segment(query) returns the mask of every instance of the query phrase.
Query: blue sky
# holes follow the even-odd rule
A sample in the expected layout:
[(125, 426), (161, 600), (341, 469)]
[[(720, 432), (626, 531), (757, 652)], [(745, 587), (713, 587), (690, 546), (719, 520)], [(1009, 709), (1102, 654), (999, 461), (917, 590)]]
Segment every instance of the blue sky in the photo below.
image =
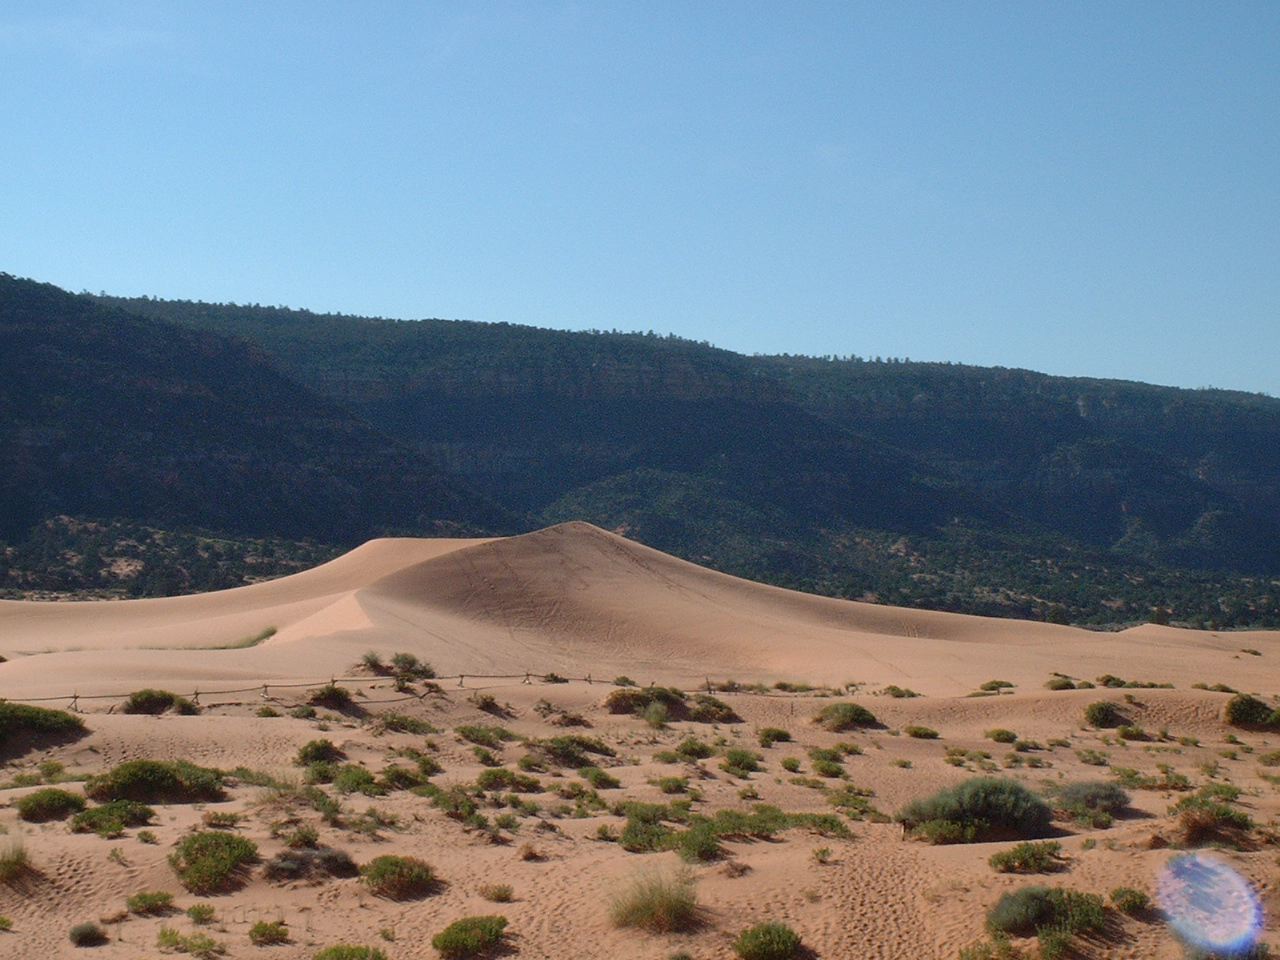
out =
[(284, 305), (400, 317), (437, 316), (569, 327), (671, 331), (744, 352), (887, 355), (1280, 393), (1280, 3), (1254, 3), (437, 3), (130, 3), (0, 3), (0, 270), (91, 291)]

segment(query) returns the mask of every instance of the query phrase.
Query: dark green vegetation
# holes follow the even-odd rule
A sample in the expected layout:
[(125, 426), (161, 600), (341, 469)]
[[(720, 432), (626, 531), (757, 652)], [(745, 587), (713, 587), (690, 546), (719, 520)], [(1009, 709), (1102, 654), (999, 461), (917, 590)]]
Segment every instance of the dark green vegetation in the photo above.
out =
[(216, 831), (204, 831), (185, 835), (168, 859), (180, 881), (188, 891), (200, 895), (225, 891), (239, 886), (244, 881), (248, 866), (258, 859), (257, 847), (252, 841), (234, 834)]
[(1006, 850), (999, 851), (991, 856), (988, 862), (997, 872), (1016, 873), (1044, 873), (1056, 871), (1061, 868), (1061, 844), (1055, 841), (1030, 841), (1020, 843)]
[(72, 821), (71, 828), (73, 832), (84, 833), (93, 832), (105, 838), (113, 838), (122, 835), (127, 827), (141, 826), (149, 823), (155, 815), (154, 810), (144, 804), (131, 800), (114, 800), (76, 814)]
[(1040, 942), (1040, 956), (1045, 957), (1058, 957), (1066, 955), (1071, 937), (1078, 935), (1097, 935), (1105, 929), (1107, 921), (1105, 904), (1100, 896), (1061, 889), (1032, 886), (1005, 893), (988, 912), (987, 925), (991, 933), (1024, 936), (1036, 935)]
[[(530, 528), (565, 519), (589, 520), (664, 550), (748, 577), (819, 592), (913, 606), (1106, 625), (1154, 619), (1225, 627), (1280, 624), (1280, 597), (1270, 581), (1280, 568), (1280, 400), (1257, 395), (1045, 376), (1025, 371), (848, 358), (748, 357), (667, 336), (552, 332), (505, 324), (374, 320), (271, 308), (82, 297), (5, 275), (0, 283), (0, 446), (0, 497), (12, 505), (0, 534), (21, 555), (17, 579), (53, 590), (93, 586), (108, 544), (84, 537), (87, 556), (73, 566), (50, 551), (62, 583), (32, 557), (33, 528), (62, 513), (92, 522), (116, 518), (165, 530), (203, 529), (245, 537), (319, 538), (344, 547), (375, 533)], [(129, 587), (147, 593), (174, 592), (208, 582), (190, 571)], [(208, 543), (187, 553), (192, 567), (216, 562)], [(0, 567), (0, 585), (16, 578)]]
[(144, 714), (157, 715), (171, 710), (177, 714), (192, 715), (199, 712), (199, 707), (189, 699), (169, 691), (148, 688), (131, 693), (122, 706), (122, 712), (128, 714)]
[(48, 709), (0, 700), (0, 757), (19, 754), (38, 741), (71, 739), (85, 732), (84, 724), (78, 717), (64, 711)]
[(418, 899), (433, 892), (438, 887), (434, 871), (426, 862), (413, 857), (390, 855), (383, 855), (375, 858), (360, 869), (362, 880), (374, 895), (394, 900)]
[(787, 925), (775, 922), (766, 922), (746, 929), (737, 937), (733, 944), (734, 950), (742, 960), (789, 960), (799, 953), (801, 945), (800, 937)]
[(1244, 694), (1237, 694), (1230, 699), (1224, 708), (1223, 721), (1234, 726), (1249, 727), (1280, 727), (1280, 712), (1258, 698)]
[(83, 797), (57, 788), (45, 788), (26, 795), (17, 801), (16, 806), (21, 819), (31, 822), (41, 822), (64, 819), (83, 810), (86, 804)]
[(132, 800), (141, 803), (191, 803), (222, 800), (225, 796), (221, 775), (215, 770), (204, 768), (182, 761), (168, 762), (145, 760), (123, 762), (106, 773), (88, 778), (85, 791), (90, 798), (100, 801)]
[(442, 956), (451, 960), (481, 956), (492, 951), (502, 942), (508, 921), (500, 915), (466, 917), (454, 922), (432, 938), (432, 945)]
[(896, 817), (914, 834), (935, 843), (978, 842), (1002, 839), (1035, 839), (1049, 834), (1052, 812), (1045, 803), (1023, 785), (1013, 780), (987, 777), (972, 779), (906, 805)]

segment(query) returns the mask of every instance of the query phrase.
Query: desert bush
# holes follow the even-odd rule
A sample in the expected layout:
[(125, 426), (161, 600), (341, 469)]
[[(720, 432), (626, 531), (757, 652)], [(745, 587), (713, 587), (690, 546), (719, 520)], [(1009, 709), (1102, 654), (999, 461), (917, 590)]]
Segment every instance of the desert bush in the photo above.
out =
[(295, 765), (304, 767), (316, 763), (333, 763), (345, 757), (345, 753), (329, 740), (321, 738), (310, 741), (299, 748), (294, 761)]
[(140, 826), (149, 823), (154, 816), (154, 810), (148, 806), (132, 800), (115, 800), (76, 814), (71, 823), (71, 831), (78, 833), (93, 832), (105, 838), (119, 837), (127, 827)]
[(14, 752), (18, 741), (22, 738), (55, 738), (68, 737), (84, 733), (85, 729), (83, 722), (73, 714), (64, 711), (37, 707), (0, 700), (0, 755)]
[(211, 829), (234, 829), (238, 827), (242, 818), (240, 814), (231, 812), (209, 811), (203, 815), (202, 820), (203, 825)]
[(356, 764), (345, 764), (337, 769), (333, 777), (333, 786), (341, 794), (360, 793), (366, 796), (381, 796), (385, 791), (371, 772)]
[(9, 884), (26, 874), (31, 868), (30, 858), (21, 839), (16, 839), (6, 843), (0, 850), (0, 884)]
[(748, 777), (752, 772), (756, 772), (760, 769), (759, 764), (760, 756), (749, 750), (737, 748), (732, 748), (725, 751), (724, 758), (721, 764), (722, 769), (734, 776), (742, 778)]
[(1189, 846), (1220, 840), (1229, 840), (1232, 835), (1251, 830), (1254, 825), (1248, 814), (1210, 796), (1199, 794), (1182, 798), (1170, 810), (1177, 815), (1182, 842)]
[(329, 876), (342, 878), (355, 876), (360, 872), (351, 857), (344, 851), (322, 846), (311, 848), (300, 848), (283, 851), (271, 858), (264, 867), (263, 876), (270, 881), (287, 882), (322, 876)]
[(1121, 725), (1117, 730), (1117, 735), (1120, 739), (1128, 741), (1148, 741), (1152, 739), (1150, 735), (1141, 726)]
[(20, 819), (31, 822), (42, 822), (65, 819), (75, 813), (82, 811), (86, 807), (85, 799), (80, 795), (56, 788), (44, 788), (22, 797), (15, 803)]
[(734, 723), (741, 722), (741, 717), (726, 703), (715, 697), (705, 693), (698, 693), (691, 696), (686, 716), (689, 721), (705, 723)]
[(693, 929), (698, 925), (699, 915), (693, 874), (686, 869), (672, 873), (650, 872), (637, 875), (613, 896), (610, 905), (610, 917), (615, 926), (637, 928), (656, 933), (680, 932)]
[(593, 766), (584, 766), (578, 770), (579, 775), (583, 777), (596, 790), (620, 788), (621, 784), (618, 779), (601, 768)]
[(71, 927), (69, 933), (70, 942), (77, 947), (86, 947), (99, 946), (109, 941), (104, 929), (95, 922), (77, 924)]
[(166, 762), (147, 760), (134, 760), (120, 764), (107, 773), (88, 778), (84, 791), (90, 798), (100, 801), (130, 800), (142, 803), (190, 803), (222, 800), (226, 797), (222, 787), (222, 778), (219, 772), (182, 761)]
[(904, 727), (902, 732), (909, 737), (919, 739), (937, 739), (940, 735), (938, 731), (928, 727), (919, 725), (909, 725)]
[(530, 744), (532, 748), (548, 762), (560, 766), (576, 768), (593, 765), (592, 755), (615, 757), (616, 752), (600, 740), (579, 735), (562, 735)]
[(1117, 910), (1127, 915), (1139, 915), (1146, 912), (1150, 907), (1150, 897), (1145, 893), (1132, 888), (1120, 887), (1111, 891), (1110, 900)]
[(918, 698), (920, 695), (917, 691), (891, 684), (879, 691), (883, 694), (896, 699), (909, 698)]
[(509, 730), (499, 725), (461, 725), (454, 728), (456, 733), (465, 740), (476, 745), (492, 749), (501, 749), (504, 742), (515, 740), (517, 736)]
[(1014, 731), (1003, 728), (998, 728), (986, 731), (985, 737), (998, 743), (1007, 744), (1011, 744), (1018, 740), (1018, 736)]
[(387, 956), (381, 949), (365, 946), (339, 944), (322, 949), (314, 955), (313, 960), (387, 960)]
[(393, 900), (419, 899), (435, 891), (438, 884), (433, 868), (422, 860), (412, 857), (392, 855), (383, 855), (375, 858), (359, 870), (362, 880), (374, 895)]
[(215, 910), (213, 906), (209, 904), (195, 904), (187, 909), (186, 914), (193, 924), (200, 925), (206, 925), (212, 923), (215, 918)]
[(759, 924), (742, 931), (733, 943), (733, 949), (742, 960), (790, 960), (799, 954), (801, 947), (801, 939), (791, 928), (784, 924), (775, 922)]
[(1111, 819), (1131, 802), (1128, 793), (1117, 784), (1100, 781), (1086, 781), (1067, 784), (1057, 789), (1054, 805), (1077, 821), (1101, 827), (1110, 825)]
[(313, 707), (322, 707), (340, 712), (358, 709), (352, 694), (347, 688), (331, 683), (319, 688), (308, 691), (307, 704)]
[[(1016, 781), (994, 778), (975, 778), (927, 797), (912, 801), (896, 817), (910, 831), (925, 824), (943, 822), (956, 825), (962, 835), (971, 832), (975, 840), (1001, 839), (1005, 837), (1033, 839), (1045, 836), (1050, 830), (1051, 810), (1044, 802), (1024, 786)], [(934, 827), (935, 833), (944, 828)]]
[(449, 960), (475, 957), (491, 952), (502, 943), (508, 922), (505, 917), (498, 915), (466, 917), (454, 922), (432, 938), (432, 944), (441, 955)]
[(824, 706), (815, 717), (815, 721), (829, 731), (838, 732), (851, 729), (878, 725), (878, 721), (869, 710), (857, 704), (846, 702), (836, 702)]
[(1110, 701), (1096, 701), (1085, 708), (1084, 719), (1091, 726), (1102, 728), (1116, 727), (1124, 722), (1124, 718), (1116, 704)]
[(248, 866), (258, 858), (258, 850), (254, 843), (238, 835), (212, 831), (202, 831), (187, 835), (178, 844), (169, 861), (183, 886), (192, 893), (205, 894), (233, 889), (242, 882)]
[(253, 944), (259, 946), (275, 945), (287, 943), (290, 939), (287, 925), (280, 921), (259, 921), (252, 925), (248, 933), (248, 937)]
[(1229, 699), (1224, 708), (1223, 719), (1228, 725), (1244, 727), (1273, 726), (1280, 725), (1280, 714), (1263, 701), (1255, 697), (1244, 694), (1237, 694)]
[(1014, 873), (1044, 873), (1056, 871), (1061, 867), (1061, 844), (1055, 841), (1022, 842), (1009, 849), (995, 853), (989, 859), (990, 866), (999, 872)]
[(661, 792), (665, 794), (679, 794), (687, 791), (689, 782), (687, 778), (681, 777), (665, 777), (657, 779), (656, 784)]
[(140, 714), (157, 715), (169, 711), (185, 715), (193, 715), (199, 713), (200, 709), (193, 701), (172, 692), (158, 689), (147, 688), (131, 693), (122, 706), (122, 712), (126, 714)]
[(143, 891), (127, 897), (126, 906), (130, 913), (140, 915), (163, 915), (173, 910), (173, 895), (166, 892), (154, 891)]
[(683, 759), (688, 760), (706, 759), (714, 755), (715, 751), (713, 747), (693, 737), (688, 737), (675, 747), (675, 753)]
[(792, 739), (791, 734), (785, 729), (774, 727), (765, 727), (760, 730), (758, 734), (758, 740), (761, 747), (768, 748), (778, 742), (790, 742)]
[(1071, 680), (1065, 677), (1053, 677), (1044, 685), (1048, 690), (1053, 691), (1071, 690), (1076, 688), (1076, 684)]
[(544, 786), (537, 778), (517, 773), (502, 767), (483, 770), (478, 777), (476, 783), (480, 789), (488, 791), (503, 790), (516, 793), (535, 793), (542, 792)]
[(986, 921), (989, 930), (994, 933), (1022, 936), (1038, 935), (1047, 930), (1061, 930), (1071, 934), (1100, 932), (1106, 925), (1105, 906), (1101, 897), (1058, 888), (1032, 886), (1005, 893), (990, 910)]

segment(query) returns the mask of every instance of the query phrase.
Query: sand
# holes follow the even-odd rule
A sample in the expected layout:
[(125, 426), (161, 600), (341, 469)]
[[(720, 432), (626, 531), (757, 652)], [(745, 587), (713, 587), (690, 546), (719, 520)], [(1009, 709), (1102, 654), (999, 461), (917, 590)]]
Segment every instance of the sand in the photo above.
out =
[[(498, 721), (523, 738), (578, 732), (605, 740), (618, 754), (602, 762), (623, 786), (600, 792), (605, 800), (669, 801), (651, 781), (679, 774), (702, 792), (699, 813), (769, 802), (789, 811), (833, 812), (821, 789), (795, 779), (780, 763), (793, 756), (811, 778), (808, 748), (852, 741), (863, 751), (844, 762), (848, 782), (874, 791), (873, 807), (890, 815), (907, 801), (979, 773), (976, 759), (959, 768), (945, 758), (947, 749), (987, 750), (998, 772), (1040, 790), (1049, 782), (1108, 778), (1108, 768), (1083, 763), (1079, 751), (1105, 751), (1112, 765), (1150, 773), (1166, 762), (1194, 783), (1230, 782), (1244, 790), (1239, 803), (1261, 826), (1275, 822), (1280, 796), (1257, 758), (1280, 748), (1280, 734), (1232, 731), (1219, 720), (1228, 695), (1192, 688), (1217, 683), (1269, 696), (1280, 684), (1280, 633), (1193, 632), (1152, 626), (1105, 634), (1054, 625), (907, 610), (802, 595), (714, 573), (582, 523), (568, 523), (520, 537), (492, 540), (378, 540), (309, 572), (236, 590), (163, 600), (0, 604), (0, 696), (65, 707), (74, 692), (90, 733), (75, 742), (41, 747), (8, 761), (0, 824), (24, 842), (37, 871), (18, 885), (0, 885), (0, 914), (14, 920), (14, 932), (0, 935), (0, 957), (81, 956), (66, 938), (71, 924), (115, 915), (138, 890), (168, 890), (181, 906), (210, 901), (220, 918), (208, 931), (235, 957), (311, 958), (322, 946), (343, 942), (378, 946), (393, 960), (435, 956), (430, 937), (461, 915), (500, 913), (510, 918), (510, 947), (519, 957), (732, 957), (731, 939), (748, 924), (774, 919), (791, 924), (817, 956), (837, 958), (951, 957), (983, 936), (983, 914), (1005, 889), (1045, 882), (1103, 894), (1122, 884), (1153, 892), (1157, 873), (1177, 849), (1150, 849), (1153, 834), (1176, 840), (1171, 791), (1133, 790), (1134, 812), (1104, 830), (1059, 823), (1067, 868), (1046, 878), (995, 873), (986, 858), (1008, 843), (937, 846), (906, 840), (894, 822), (847, 821), (852, 839), (827, 839), (793, 828), (774, 841), (729, 842), (727, 860), (748, 868), (734, 877), (724, 861), (692, 866), (707, 923), (695, 933), (658, 935), (613, 927), (608, 918), (608, 893), (639, 870), (678, 867), (675, 853), (633, 854), (596, 836), (625, 822), (607, 811), (555, 817), (555, 788), (581, 779), (571, 770), (542, 775), (541, 812), (495, 838), (446, 817), (424, 798), (406, 791), (341, 797), (349, 825), (323, 826), (316, 813), (241, 782), (224, 804), (158, 806), (155, 844), (70, 833), (65, 823), (25, 824), (12, 804), (35, 787), (12, 787), (13, 778), (53, 759), (75, 774), (94, 774), (128, 758), (183, 759), (228, 770), (243, 767), (297, 782), (293, 754), (306, 741), (327, 736), (376, 775), (399, 747), (427, 751), (445, 770), (431, 779), (441, 785), (471, 783), (484, 768), (455, 727)], [(205, 899), (186, 893), (166, 861), (173, 844), (212, 810), (241, 812), (241, 829), (269, 859), (283, 848), (271, 824), (296, 816), (362, 863), (388, 852), (424, 857), (445, 881), (439, 893), (404, 904), (373, 898), (356, 878), (280, 885), (255, 872), (242, 890)], [(838, 736), (813, 725), (823, 692), (718, 693), (743, 719), (735, 724), (671, 723), (661, 730), (602, 706), (620, 673), (642, 684), (773, 683), (782, 680), (855, 691), (843, 697), (873, 709), (883, 728)], [(1085, 957), (1180, 957), (1183, 953), (1158, 917), (1123, 918), (1106, 939), (1082, 945)], [(109, 958), (161, 956), (156, 937), (163, 923), (190, 934), (193, 924), (181, 913), (108, 924), (112, 940), (91, 955)], [(719, 758), (670, 765), (653, 757), (691, 734), (718, 746), (754, 748), (764, 756), (763, 771), (741, 779), (722, 771)], [(453, 678), (406, 694), (357, 666), (364, 652), (409, 652)], [(200, 694), (200, 716), (121, 716), (121, 696), (144, 686)], [(345, 677), (367, 716), (290, 717), (286, 712), (329, 677)], [(1117, 701), (1154, 739), (1130, 744), (1083, 724), (1083, 708), (1099, 698)], [(1255, 850), (1222, 854), (1274, 903), (1276, 852), (1262, 839)], [(1091, 680), (1104, 674), (1174, 685), (1169, 689), (1049, 691), (1043, 686), (1054, 672)], [(437, 734), (377, 734), (375, 719), (390, 710), (430, 721)], [(246, 935), (253, 921), (279, 918), (290, 925), (291, 944), (256, 948)], [(1017, 754), (983, 736), (991, 727), (1007, 727), (1043, 748)], [(540, 700), (583, 717), (589, 728), (561, 729), (535, 708)], [(397, 821), (371, 837), (350, 826), (368, 808)], [(755, 735), (763, 725), (789, 729), (795, 742), (760, 749)], [(477, 708), (475, 694), (488, 692), (511, 709), (501, 721)], [(497, 882), (514, 886), (514, 903), (489, 903), (478, 891)], [(966, 696), (995, 678), (1014, 684), (1003, 696)], [(936, 741), (900, 735), (912, 723), (940, 731)], [(496, 752), (511, 769), (524, 750), (513, 742)], [(901, 700), (879, 692), (890, 683), (921, 694)], [(580, 680), (552, 685), (535, 678), (551, 671)], [(257, 717), (266, 704), (284, 716)], [(542, 858), (521, 859), (525, 844)]]

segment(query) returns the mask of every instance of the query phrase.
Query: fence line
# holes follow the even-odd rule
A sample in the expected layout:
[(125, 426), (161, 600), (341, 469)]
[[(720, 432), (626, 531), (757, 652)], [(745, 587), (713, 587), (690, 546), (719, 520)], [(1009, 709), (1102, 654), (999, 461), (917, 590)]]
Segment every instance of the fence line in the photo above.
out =
[[(612, 681), (594, 678), (589, 674), (583, 677), (564, 676), (556, 673), (541, 674), (527, 672), (511, 674), (493, 674), (463, 673), (422, 678), (420, 682), (435, 684), (437, 689), (427, 688), (421, 694), (409, 693), (401, 697), (373, 700), (363, 696), (363, 703), (378, 704), (421, 700), (438, 691), (440, 681), (458, 680), (457, 689), (466, 689), (465, 680), (519, 680), (521, 685), (532, 684), (536, 681), (553, 686), (568, 682), (615, 686)], [(246, 693), (259, 693), (263, 700), (271, 699), (269, 691), (273, 689), (286, 690), (306, 688), (319, 688), (340, 683), (374, 686), (395, 679), (384, 675), (372, 677), (333, 677), (298, 682), (270, 681), (246, 687), (209, 690), (196, 689), (189, 694), (175, 694), (189, 699), (198, 704), (201, 697), (217, 697)], [(0, 696), (0, 700), (29, 704), (67, 701), (71, 710), (79, 712), (79, 701), (128, 699), (129, 693), (82, 694), (74, 693), (41, 697), (18, 697)], [(737, 694), (796, 700), (794, 693), (767, 691), (742, 687), (731, 690), (718, 689), (708, 676), (702, 685), (708, 693)], [(814, 688), (824, 691), (824, 695), (831, 696), (831, 688)]]

